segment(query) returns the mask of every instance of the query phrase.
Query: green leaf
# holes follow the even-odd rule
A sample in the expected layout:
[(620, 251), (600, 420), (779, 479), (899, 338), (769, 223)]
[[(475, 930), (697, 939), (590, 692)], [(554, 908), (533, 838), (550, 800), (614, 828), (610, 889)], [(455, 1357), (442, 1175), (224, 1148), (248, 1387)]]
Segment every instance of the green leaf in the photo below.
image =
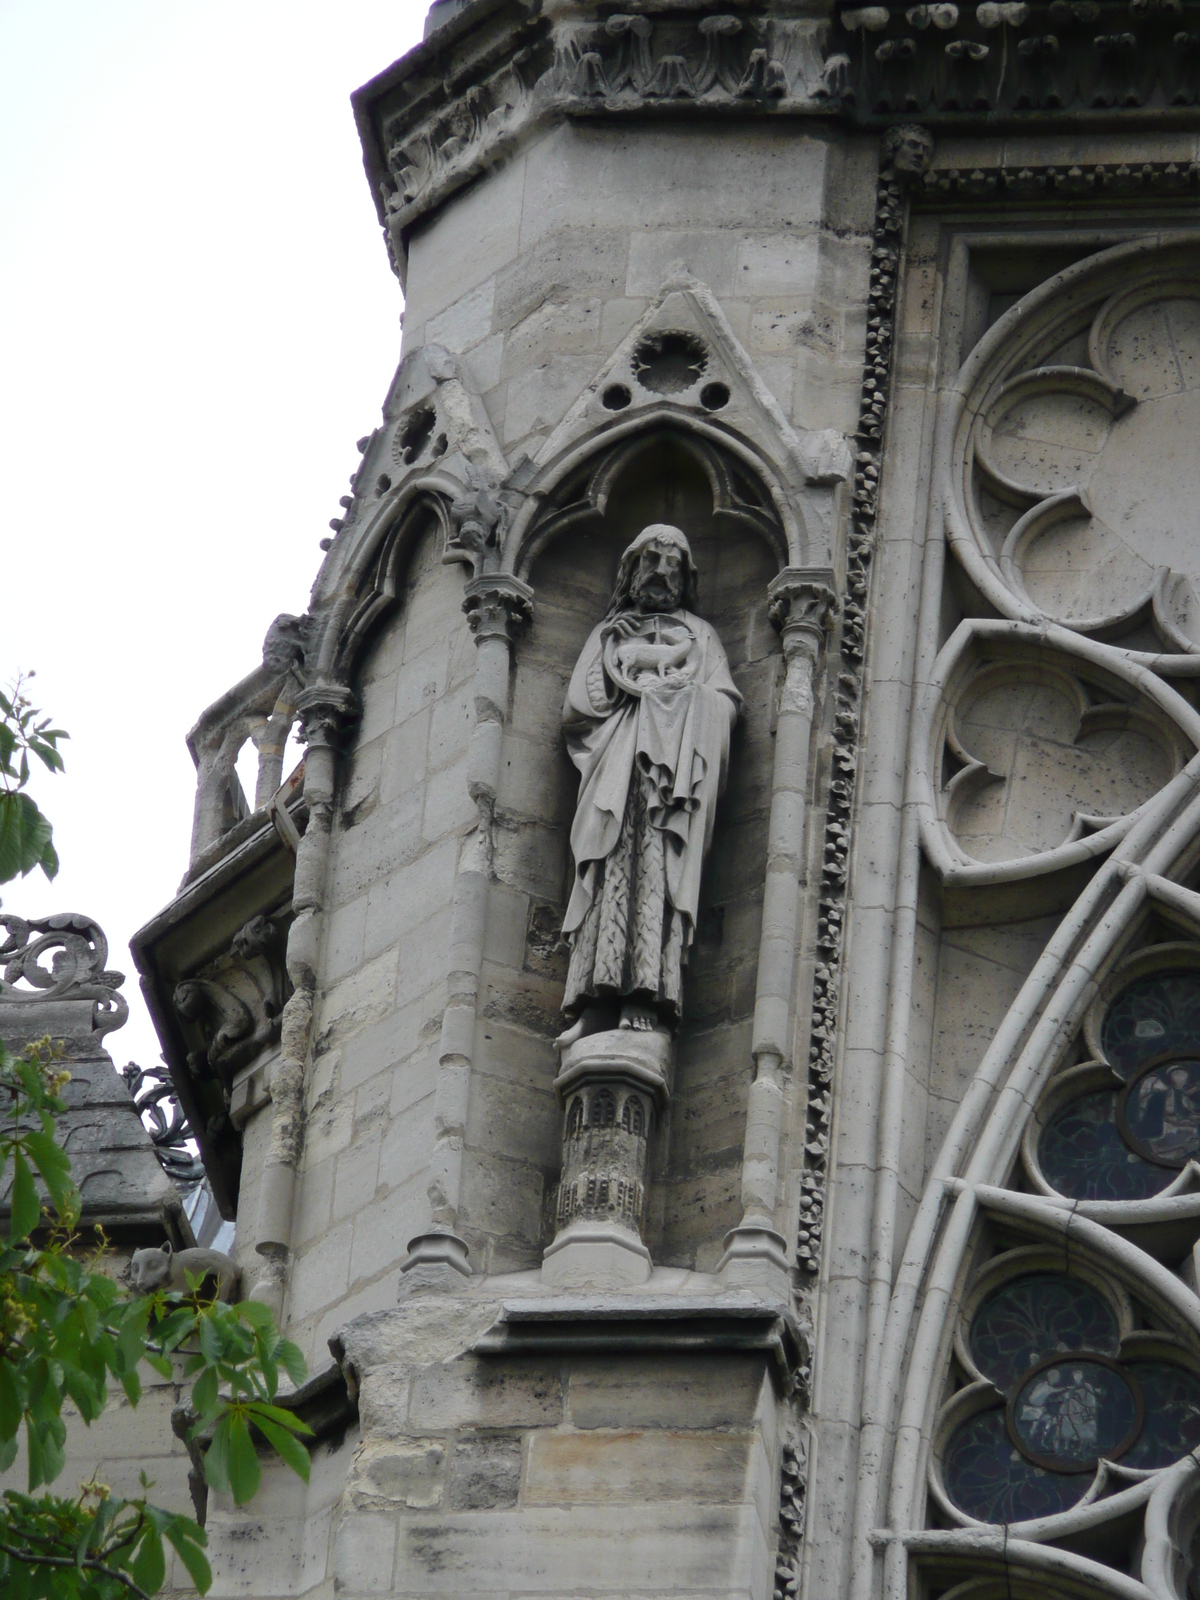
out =
[(52, 844), (52, 826), (27, 793), (0, 790), (0, 884), (25, 875), (39, 865), (51, 880), (58, 871), (58, 859)]
[(12, 1465), (16, 1458), (18, 1451), (18, 1440), (14, 1437), (9, 1439), (0, 1440), (0, 1474), (6, 1472)]
[(259, 1401), (249, 1403), (247, 1410), (256, 1423), (264, 1416), (296, 1434), (303, 1435), (312, 1435), (313, 1429), (293, 1412), (284, 1408)]
[(302, 1443), (284, 1428), (256, 1413), (254, 1421), (285, 1464), (307, 1484), (309, 1480), (311, 1462), (308, 1451)]
[(219, 1492), (229, 1493), (230, 1489), (229, 1462), (231, 1417), (227, 1414), (218, 1422), (210, 1445), (203, 1458), (204, 1477), (210, 1486)]
[(45, 1184), (56, 1209), (60, 1214), (66, 1209), (74, 1187), (71, 1178), (70, 1160), (66, 1153), (48, 1132), (32, 1132), (25, 1135), (23, 1141), (24, 1148), (32, 1159)]
[(170, 1360), (166, 1357), (148, 1351), (143, 1358), (150, 1367), (163, 1378), (169, 1380), (173, 1375), (173, 1369)]
[(216, 1367), (210, 1367), (205, 1370), (192, 1388), (192, 1405), (203, 1420), (209, 1420), (215, 1413), (218, 1401), (218, 1381)]
[(165, 1535), (183, 1562), (197, 1590), (202, 1594), (207, 1593), (212, 1583), (211, 1569), (202, 1549), (206, 1544), (206, 1534), (196, 1524), (185, 1518), (174, 1518), (166, 1528)]
[(274, 1321), (270, 1307), (260, 1302), (252, 1301), (242, 1301), (234, 1308), (239, 1318), (257, 1331), (273, 1327)]
[(220, 1331), (212, 1317), (206, 1316), (201, 1319), (199, 1329), (199, 1342), (200, 1350), (207, 1362), (215, 1366), (220, 1360), (224, 1352)]
[(131, 1367), (120, 1375), (120, 1381), (131, 1406), (137, 1407), (141, 1397), (142, 1389), (139, 1375), (135, 1367)]
[(19, 1427), (23, 1408), (17, 1380), (11, 1359), (0, 1360), (0, 1441), (6, 1442), (14, 1439)]
[(230, 1416), (228, 1469), (230, 1486), (235, 1503), (240, 1506), (248, 1502), (258, 1490), (261, 1475), (259, 1464), (246, 1422), (240, 1414)]
[(281, 1340), (274, 1355), (286, 1372), (294, 1385), (298, 1386), (304, 1382), (307, 1376), (307, 1365), (302, 1352), (297, 1345), (285, 1339)]
[(37, 1225), (41, 1209), (35, 1185), (29, 1167), (21, 1150), (17, 1149), (13, 1153), (14, 1175), (10, 1199), (11, 1214), (9, 1236), (14, 1241), (28, 1238)]
[(136, 1583), (149, 1594), (155, 1594), (162, 1585), (165, 1577), (165, 1562), (160, 1534), (151, 1521), (147, 1526), (130, 1565), (130, 1573)]

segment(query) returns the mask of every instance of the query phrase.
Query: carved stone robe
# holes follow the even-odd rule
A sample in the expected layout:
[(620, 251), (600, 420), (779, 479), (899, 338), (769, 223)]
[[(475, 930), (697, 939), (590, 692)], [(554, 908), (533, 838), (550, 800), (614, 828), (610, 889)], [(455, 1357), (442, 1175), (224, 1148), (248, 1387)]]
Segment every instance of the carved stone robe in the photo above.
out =
[(726, 782), (730, 734), (741, 703), (720, 640), (711, 625), (684, 609), (665, 613), (626, 612), (595, 627), (577, 662), (567, 693), (563, 719), (569, 753), (582, 778), (571, 837), (576, 872), (563, 929), (573, 945), (563, 1009), (570, 1017), (591, 999), (633, 998), (654, 1005), (665, 1021), (679, 1019), (682, 966), (694, 934), (703, 862), (711, 845), (717, 800)]

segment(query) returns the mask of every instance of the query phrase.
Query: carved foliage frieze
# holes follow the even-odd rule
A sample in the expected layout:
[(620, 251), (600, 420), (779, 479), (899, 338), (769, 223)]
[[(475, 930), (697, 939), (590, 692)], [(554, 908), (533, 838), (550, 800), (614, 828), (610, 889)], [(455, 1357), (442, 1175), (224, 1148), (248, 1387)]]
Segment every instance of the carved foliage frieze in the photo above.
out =
[(831, 675), (835, 686), (832, 769), (824, 833), (807, 1077), (807, 1121), (802, 1170), (797, 1260), (802, 1271), (815, 1275), (820, 1267), (827, 1177), (833, 1075), (838, 1025), (846, 891), (858, 754), (866, 621), (873, 562), (882, 434), (890, 387), (897, 274), (905, 205), (903, 182), (915, 176), (930, 154), (931, 142), (921, 130), (901, 130), (887, 142), (877, 188), (867, 322), (867, 339), (854, 463), (855, 471), (839, 655)]
[(1165, 108), (1195, 105), (1200, 89), (1200, 6), (1185, 0), (992, 0), (963, 5), (937, 0), (908, 6), (844, 4), (839, 9), (827, 43), (819, 97), (860, 114), (958, 117), (1000, 112)]
[(399, 235), (431, 202), (503, 154), (520, 134), (554, 109), (567, 114), (692, 105), (710, 111), (724, 107), (769, 108), (797, 98), (809, 104), (809, 83), (817, 81), (819, 65), (813, 39), (814, 25), (739, 13), (715, 13), (682, 7), (679, 11), (615, 13), (595, 22), (562, 21), (551, 31), (519, 28), (502, 63), (488, 57), (475, 65), (465, 88), (460, 74), (446, 73), (446, 90), (431, 109), (428, 95), (416, 97), (381, 122), (381, 141), (386, 173), (381, 179), (381, 200), (395, 260), (403, 246)]

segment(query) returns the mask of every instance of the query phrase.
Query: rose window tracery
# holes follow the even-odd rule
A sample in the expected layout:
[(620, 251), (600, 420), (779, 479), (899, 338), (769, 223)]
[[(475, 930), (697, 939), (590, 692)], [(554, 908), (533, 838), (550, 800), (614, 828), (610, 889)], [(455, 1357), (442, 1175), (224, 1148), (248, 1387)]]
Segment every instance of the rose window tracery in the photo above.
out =
[(1065, 1512), (1098, 1491), (1103, 1464), (1119, 1463), (1120, 1473), (1132, 1480), (1161, 1469), (1200, 1445), (1200, 1376), (1188, 1366), (1150, 1332), (1133, 1329), (1128, 1311), (1091, 1283), (1059, 1271), (1022, 1272), (985, 1296), (971, 1318), (961, 1359), (976, 1382), (950, 1406), (969, 1413), (952, 1424), (942, 1451), (941, 1480), (951, 1505), (964, 1516), (990, 1524), (1023, 1523)]
[(1200, 417), (1200, 277), (1193, 245), (1177, 243), (1156, 252), (1129, 248), (1098, 264), (1082, 263), (1024, 299), (1020, 326), (993, 329), (969, 361), (971, 402), (956, 442), (955, 486), (959, 556), (1005, 614), (1029, 617), (1031, 611), (1067, 627), (1146, 652), (1196, 653), (1200, 646), (1200, 576), (1193, 533), (1197, 457), (1192, 442)]

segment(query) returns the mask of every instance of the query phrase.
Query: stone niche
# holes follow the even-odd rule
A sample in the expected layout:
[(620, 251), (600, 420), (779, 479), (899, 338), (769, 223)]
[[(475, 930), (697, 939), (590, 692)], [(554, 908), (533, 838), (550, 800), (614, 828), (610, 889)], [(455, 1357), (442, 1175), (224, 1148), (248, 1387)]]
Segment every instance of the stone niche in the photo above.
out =
[[(478, 1069), (486, 1077), (497, 1058), (521, 1059), (538, 1075), (537, 1094), (503, 1107), (508, 1126), (494, 1155), (479, 1156), (492, 1169), (488, 1187), (506, 1232), (539, 1220), (543, 1245), (552, 1238), (563, 1112), (550, 1088), (559, 1064), (550, 1042), (562, 1026), (558, 1012), (569, 951), (559, 935), (572, 875), (569, 836), (579, 777), (566, 755), (561, 726), (564, 693), (580, 649), (609, 604), (620, 554), (643, 526), (671, 522), (687, 532), (699, 573), (699, 613), (717, 628), (744, 703), (732, 740), (727, 791), (718, 803), (713, 847), (705, 869), (699, 923), (684, 975), (683, 1024), (676, 1038), (672, 1101), (652, 1143), (644, 1238), (656, 1263), (712, 1270), (725, 1232), (740, 1222), (740, 1183), (772, 764), (772, 710), (781, 657), (779, 639), (767, 615), (767, 587), (779, 564), (766, 492), (716, 450), (669, 428), (591, 460), (555, 495), (528, 578), (536, 595), (532, 622), (517, 644), (511, 715), (497, 809), (496, 873), (502, 885), (494, 912), (525, 914), (519, 956), (492, 940)], [(541, 1153), (541, 1172), (526, 1169), (514, 1184), (512, 1154), (533, 1147)], [(539, 1240), (522, 1239), (524, 1265), (537, 1262)]]

